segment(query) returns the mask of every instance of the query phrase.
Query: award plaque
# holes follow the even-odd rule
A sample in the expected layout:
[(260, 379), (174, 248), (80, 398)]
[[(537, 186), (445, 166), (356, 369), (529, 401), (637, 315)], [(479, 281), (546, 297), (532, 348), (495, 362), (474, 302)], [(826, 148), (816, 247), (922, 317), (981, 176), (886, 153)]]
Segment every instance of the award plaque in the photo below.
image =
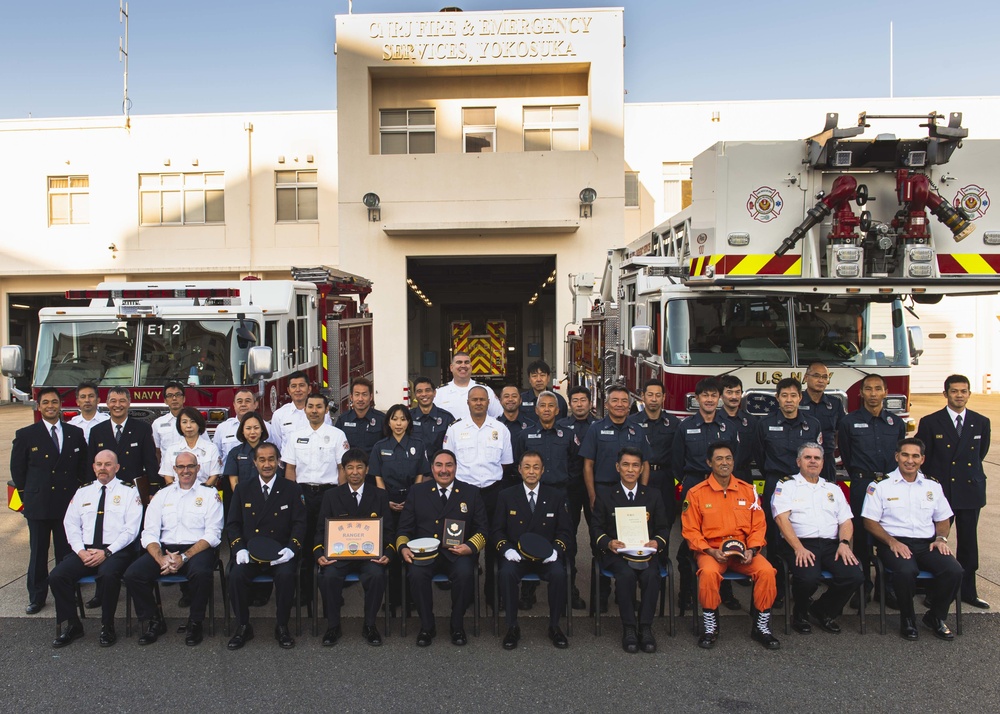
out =
[(445, 519), (444, 526), (444, 530), (442, 542), (446, 548), (461, 545), (465, 539), (465, 520)]
[(621, 541), (629, 548), (636, 548), (643, 547), (649, 540), (646, 511), (644, 506), (636, 507), (615, 507), (615, 514), (617, 533), (617, 540)]
[(382, 518), (355, 518), (353, 519), (327, 519), (324, 553), (329, 559), (376, 559), (382, 557)]

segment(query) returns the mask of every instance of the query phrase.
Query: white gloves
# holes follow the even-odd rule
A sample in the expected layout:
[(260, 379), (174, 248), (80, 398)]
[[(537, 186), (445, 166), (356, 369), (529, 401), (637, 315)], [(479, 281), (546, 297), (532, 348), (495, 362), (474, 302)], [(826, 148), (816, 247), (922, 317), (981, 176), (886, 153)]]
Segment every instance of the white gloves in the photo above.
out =
[(237, 552), (236, 557), (236, 564), (248, 564), (250, 559), (248, 551), (246, 549), (242, 549)]
[(556, 561), (559, 553), (555, 550), (553, 550), (552, 554), (542, 562), (545, 564), (551, 563)]
[(270, 562), (270, 566), (276, 566), (290, 561), (294, 556), (294, 552), (290, 549), (286, 547), (279, 551), (279, 558)]
[(518, 551), (512, 548), (506, 551), (504, 555), (507, 560), (511, 562), (522, 562), (522, 557)]

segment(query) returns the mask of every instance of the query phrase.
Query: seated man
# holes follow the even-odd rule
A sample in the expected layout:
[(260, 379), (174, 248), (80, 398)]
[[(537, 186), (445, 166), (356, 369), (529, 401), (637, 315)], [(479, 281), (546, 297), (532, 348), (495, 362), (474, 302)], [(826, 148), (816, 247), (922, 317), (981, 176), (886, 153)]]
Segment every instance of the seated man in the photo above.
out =
[[(323, 646), (334, 646), (342, 635), (340, 621), (344, 581), (348, 574), (358, 574), (364, 591), (364, 621), (362, 634), (369, 645), (378, 646), (383, 642), (376, 626), (376, 619), (385, 594), (389, 556), (394, 551), (388, 492), (371, 484), (366, 484), (368, 459), (363, 449), (351, 448), (343, 455), (341, 464), (348, 482), (324, 493), (318, 516), (313, 554), (320, 567), (318, 584), (328, 621), (328, 628), (322, 640)], [(359, 518), (382, 518), (382, 556), (371, 559), (331, 559), (325, 555), (326, 523), (328, 518), (340, 519)]]
[[(682, 533), (696, 559), (699, 601), (703, 609), (703, 632), (698, 643), (701, 648), (713, 648), (718, 638), (717, 608), (721, 602), (720, 591), (723, 575), (729, 569), (750, 576), (754, 582), (754, 606), (752, 638), (768, 649), (779, 649), (780, 643), (770, 631), (770, 610), (776, 596), (776, 569), (759, 553), (765, 544), (765, 519), (753, 485), (731, 476), (735, 463), (732, 444), (719, 441), (708, 446), (708, 465), (711, 471), (708, 478), (690, 489), (682, 507)], [(736, 551), (742, 546), (742, 553), (726, 554), (721, 549), (724, 542), (738, 541)]]
[[(656, 652), (656, 644), (652, 629), (652, 625), (659, 588), (659, 568), (650, 555), (636, 556), (619, 552), (628, 545), (619, 538), (616, 516), (616, 508), (642, 507), (646, 509), (647, 532), (641, 548), (667, 553), (670, 524), (661, 494), (658, 490), (638, 483), (644, 467), (643, 452), (635, 447), (627, 446), (620, 449), (615, 466), (619, 476), (619, 482), (613, 486), (601, 487), (598, 491), (592, 518), (591, 535), (600, 554), (600, 567), (611, 572), (615, 579), (615, 589), (623, 628), (622, 647), (626, 652), (635, 653), (641, 648), (646, 653)], [(641, 604), (639, 608), (638, 635), (636, 629), (636, 586), (640, 589)]]
[[(238, 483), (233, 496), (233, 506), (230, 510), (225, 529), (235, 561), (230, 571), (228, 586), (231, 603), (237, 618), (237, 629), (227, 645), (230, 650), (241, 649), (254, 635), (249, 619), (250, 587), (252, 580), (259, 575), (273, 576), (276, 605), (275, 638), (283, 649), (294, 648), (295, 642), (287, 628), (295, 592), (295, 582), (298, 566), (294, 559), (301, 549), (306, 530), (306, 513), (300, 485), (286, 478), (276, 478), (280, 456), (277, 446), (266, 441), (258, 445), (254, 453), (254, 461), (258, 474), (258, 479)], [(272, 560), (251, 559), (251, 553), (257, 554), (261, 536), (282, 547)]]
[(948, 545), (952, 510), (937, 479), (919, 472), (924, 460), (924, 443), (915, 437), (899, 440), (895, 455), (898, 469), (877, 479), (867, 488), (862, 513), (866, 529), (877, 542), (878, 557), (891, 572), (891, 580), (896, 593), (901, 617), (900, 634), (906, 640), (918, 639), (913, 601), (919, 569), (930, 571), (935, 577), (928, 589), (930, 607), (922, 622), (941, 639), (952, 640), (954, 635), (946, 623), (950, 603), (955, 600), (964, 572)]
[[(520, 636), (516, 608), (518, 583), (527, 573), (535, 573), (548, 582), (549, 618), (548, 637), (558, 649), (568, 648), (568, 641), (558, 624), (566, 603), (567, 574), (565, 561), (572, 536), (571, 525), (564, 489), (540, 484), (544, 470), (542, 457), (538, 452), (528, 449), (521, 456), (518, 467), (523, 483), (501, 491), (492, 525), (491, 539), (497, 552), (499, 567), (499, 587), (504, 602), (508, 603), (505, 614), (508, 631), (502, 642), (504, 649), (516, 649)], [(532, 560), (524, 555), (520, 540), (526, 534), (533, 534), (541, 537), (553, 546), (551, 554), (541, 560)]]
[[(821, 628), (833, 634), (841, 632), (836, 619), (864, 579), (859, 563), (850, 548), (853, 531), (852, 512), (840, 487), (822, 478), (824, 451), (818, 443), (808, 442), (799, 447), (797, 461), (800, 472), (779, 481), (772, 499), (773, 516), (789, 552), (794, 603), (792, 627), (801, 634), (810, 634), (809, 614), (815, 618)], [(811, 602), (823, 569), (833, 574), (833, 582), (817, 601)]]
[(53, 568), (49, 575), (49, 584), (55, 601), (57, 622), (67, 622), (66, 626), (53, 642), (53, 647), (62, 648), (84, 634), (82, 625), (76, 614), (75, 585), (82, 576), (95, 575), (102, 611), (102, 627), (99, 639), (100, 646), (109, 647), (116, 643), (114, 620), (120, 592), (122, 576), (134, 556), (134, 542), (138, 534), (142, 518), (142, 506), (136, 488), (115, 478), (119, 468), (116, 455), (111, 450), (102, 450), (96, 456), (93, 466), (96, 480), (78, 489), (70, 502), (63, 520), (66, 537), (72, 552)]
[[(408, 564), (407, 577), (412, 597), (420, 618), (420, 629), (416, 642), (419, 647), (428, 647), (436, 635), (432, 594), (432, 579), (435, 574), (444, 573), (448, 575), (451, 587), (452, 605), (450, 625), (452, 643), (461, 647), (468, 643), (464, 626), (464, 615), (474, 596), (475, 576), (480, 554), (486, 544), (487, 517), (479, 489), (456, 479), (456, 457), (450, 450), (440, 450), (433, 457), (431, 463), (432, 479), (411, 486), (400, 517), (396, 545), (402, 559)], [(443, 541), (434, 558), (416, 560), (407, 542), (419, 538), (435, 538)], [(443, 544), (445, 519), (464, 521), (464, 542), (447, 548)]]
[(185, 645), (196, 646), (202, 641), (204, 616), (213, 584), (212, 579), (223, 522), (223, 504), (216, 489), (196, 483), (199, 466), (197, 456), (190, 452), (179, 452), (175, 458), (173, 483), (157, 492), (147, 510), (140, 542), (146, 553), (129, 567), (124, 578), (134, 602), (138, 619), (147, 621), (147, 628), (137, 641), (141, 645), (153, 644), (166, 630), (162, 610), (158, 609), (154, 597), (154, 583), (162, 575), (181, 575), (187, 578), (187, 595), (191, 603), (185, 630)]

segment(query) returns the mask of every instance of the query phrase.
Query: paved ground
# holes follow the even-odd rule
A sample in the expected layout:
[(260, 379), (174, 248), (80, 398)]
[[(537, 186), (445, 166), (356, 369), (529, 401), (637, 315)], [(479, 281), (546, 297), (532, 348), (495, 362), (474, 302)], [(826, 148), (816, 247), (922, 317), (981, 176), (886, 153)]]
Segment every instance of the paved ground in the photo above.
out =
[[(593, 637), (590, 619), (578, 616), (569, 651), (555, 651), (544, 636), (544, 590), (539, 592), (541, 602), (522, 621), (524, 637), (518, 652), (503, 652), (485, 620), (482, 635), (464, 648), (452, 647), (444, 636), (425, 652), (412, 645), (417, 624), (413, 620), (405, 641), (395, 631), (382, 648), (371, 648), (360, 642), (359, 591), (349, 590), (345, 609), (347, 638), (328, 651), (305, 631), (294, 651), (281, 651), (272, 638), (268, 607), (254, 612), (258, 635), (242, 652), (228, 653), (222, 632), (193, 649), (184, 647), (182, 638), (172, 632), (154, 646), (141, 648), (124, 636), (116, 647), (102, 651), (96, 646), (97, 625), (93, 616), (86, 621), (87, 637), (58, 652), (48, 645), (54, 633), (52, 601), (39, 616), (24, 616), (27, 536), (22, 517), (5, 510), (0, 515), (0, 540), (5, 546), (0, 565), (0, 645), (8, 651), (3, 697), (42, 712), (82, 706), (94, 711), (175, 709), (178, 699), (218, 711), (329, 710), (332, 701), (347, 711), (484, 710), (592, 711), (597, 709), (638, 707), (705, 712), (756, 712), (792, 707), (805, 712), (847, 708), (881, 712), (949, 708), (961, 711), (989, 709), (1000, 693), (995, 673), (1000, 666), (1000, 615), (967, 611), (964, 635), (951, 644), (937, 641), (924, 629), (919, 642), (907, 644), (895, 635), (896, 619), (890, 615), (889, 635), (879, 637), (874, 609), (868, 620), (869, 633), (861, 638), (854, 617), (843, 617), (844, 632), (835, 638), (819, 631), (808, 637), (780, 634), (783, 650), (767, 653), (749, 639), (746, 612), (725, 615), (719, 646), (711, 653), (697, 649), (688, 619), (678, 623), (678, 637), (667, 638), (665, 623), (658, 621), (659, 654), (626, 656), (618, 647), (618, 618), (607, 618), (603, 637)], [(990, 501), (981, 518), (981, 597), (1000, 605), (1000, 436), (998, 429), (987, 465)], [(0, 463), (7, 463), (13, 430), (30, 421), (30, 411), (20, 406), (0, 407)], [(1000, 424), (1000, 397), (976, 396), (971, 405)], [(917, 417), (940, 407), (940, 398), (917, 396), (912, 407)], [(176, 588), (163, 589), (170, 624), (177, 624)], [(284, 691), (285, 672), (294, 672), (294, 701)], [(750, 591), (737, 587), (737, 594), (746, 604)]]

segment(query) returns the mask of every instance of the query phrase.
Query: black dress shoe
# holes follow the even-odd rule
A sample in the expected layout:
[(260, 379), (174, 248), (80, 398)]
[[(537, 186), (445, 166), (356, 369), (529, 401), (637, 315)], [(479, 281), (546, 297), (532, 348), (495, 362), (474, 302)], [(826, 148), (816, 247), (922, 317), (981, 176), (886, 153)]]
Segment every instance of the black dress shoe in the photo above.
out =
[(338, 624), (337, 626), (329, 627), (323, 637), (322, 646), (329, 647), (333, 646), (338, 642), (342, 635), (341, 627)]
[(808, 618), (797, 613), (792, 616), (791, 626), (793, 630), (800, 634), (806, 635), (811, 634), (812, 630)]
[(429, 647), (437, 633), (433, 630), (420, 630), (417, 636), (416, 643), (418, 647)]
[(650, 625), (640, 625), (638, 634), (639, 640), (639, 646), (642, 651), (646, 653), (655, 653), (657, 648), (656, 641)]
[(943, 620), (939, 620), (930, 611), (923, 616), (922, 621), (928, 628), (932, 630), (935, 636), (943, 640), (950, 641), (954, 639), (954, 634)]
[(117, 642), (117, 635), (113, 624), (109, 624), (107, 625), (103, 625), (100, 633), (98, 642), (101, 647), (111, 647)]
[(693, 608), (693, 598), (691, 594), (681, 592), (678, 597), (678, 602), (679, 614), (682, 618), (684, 616), (685, 610), (689, 610)]
[(363, 636), (368, 644), (372, 646), (382, 646), (382, 637), (375, 626), (363, 626)]
[(740, 601), (732, 593), (728, 597), (723, 599), (722, 603), (727, 609), (735, 611), (741, 610), (742, 606)]
[(710, 649), (714, 647), (717, 641), (718, 637), (717, 631), (713, 631), (711, 632), (706, 632), (701, 635), (698, 641), (698, 646), (705, 649)]
[(780, 641), (770, 632), (765, 632), (755, 627), (751, 634), (752, 639), (760, 643), (765, 649), (772, 650), (776, 650), (780, 648)]
[(518, 609), (522, 611), (526, 611), (531, 609), (534, 603), (534, 598), (530, 595), (523, 592), (519, 598), (517, 603)]
[(51, 644), (55, 648), (61, 648), (71, 644), (74, 640), (83, 636), (84, 632), (82, 625), (79, 621), (72, 621), (66, 624), (64, 628)]
[(102, 604), (99, 596), (95, 594), (95, 596), (89, 599), (85, 604), (85, 608), (89, 610), (99, 608)]
[(227, 648), (231, 650), (237, 650), (243, 647), (245, 643), (254, 638), (254, 632), (251, 624), (238, 626), (234, 635), (232, 636), (227, 644)]
[(31, 615), (36, 614), (42, 610), (45, 605), (44, 601), (39, 602), (35, 601), (31, 601), (25, 608), (25, 613)]
[(182, 594), (178, 602), (178, 608), (185, 609), (191, 607), (191, 600), (189, 596), (185, 593), (186, 594)]
[(918, 639), (918, 632), (913, 618), (907, 618), (903, 617), (900, 622), (900, 636), (907, 640), (914, 641)]
[(559, 627), (548, 627), (548, 636), (556, 648), (563, 649), (568, 648), (569, 644), (565, 635)]
[(148, 623), (146, 631), (138, 638), (138, 645), (148, 645), (156, 642), (158, 637), (166, 633), (166, 625), (164, 621), (157, 619), (151, 619)]
[(453, 645), (459, 646), (463, 646), (467, 644), (467, 636), (464, 628), (459, 628), (451, 631), (451, 641)]
[(251, 598), (250, 603), (250, 607), (262, 607), (266, 605), (269, 601), (269, 597), (263, 596), (258, 595)]
[(201, 643), (203, 639), (203, 626), (201, 622), (196, 622), (189, 620), (186, 625), (185, 645), (193, 647)]
[[(857, 592), (852, 597), (849, 603), (849, 607), (856, 610), (860, 610), (860, 602)], [(865, 603), (871, 602), (872, 598), (872, 592), (866, 588), (865, 595)]]
[(784, 595), (778, 595), (775, 599), (772, 605), (772, 609), (783, 609), (784, 605)]
[(884, 605), (888, 608), (899, 610), (899, 604), (895, 593), (891, 591), (887, 590), (885, 593)]
[(817, 622), (820, 627), (825, 631), (832, 634), (840, 634), (841, 628), (834, 618), (827, 615), (819, 611), (814, 604), (809, 609), (809, 613)]
[(989, 609), (991, 604), (977, 597), (966, 598), (962, 597), (962, 602), (970, 605), (977, 608), (984, 609)]
[(622, 647), (625, 652), (630, 653), (638, 653), (638, 638), (635, 626), (623, 625)]
[(571, 604), (573, 610), (584, 610), (587, 606), (586, 601), (583, 600), (578, 590), (573, 592)]
[(508, 650), (513, 650), (517, 648), (520, 638), (520, 628), (516, 625), (509, 628), (502, 642), (503, 649)]
[(292, 649), (295, 645), (295, 641), (286, 625), (276, 625), (274, 635), (279, 644), (282, 649)]

